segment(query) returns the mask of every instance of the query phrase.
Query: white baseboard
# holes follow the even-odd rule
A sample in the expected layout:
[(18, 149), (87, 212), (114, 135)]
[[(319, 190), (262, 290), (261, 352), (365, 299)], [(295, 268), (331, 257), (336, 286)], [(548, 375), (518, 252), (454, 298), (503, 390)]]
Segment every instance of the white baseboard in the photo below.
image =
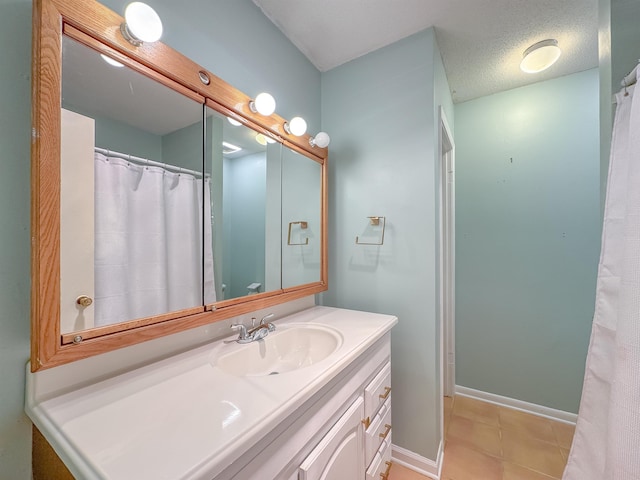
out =
[(467, 387), (456, 385), (455, 390), (456, 394), (495, 404), (501, 406), (514, 409), (558, 421), (571, 424), (575, 424), (577, 420), (577, 414), (563, 411), (519, 400), (473, 389)]
[(422, 475), (426, 476), (435, 480), (439, 480), (442, 468), (444, 452), (443, 451), (443, 444), (441, 441), (436, 462), (427, 458), (403, 448), (392, 444), (392, 461), (396, 463), (412, 470)]

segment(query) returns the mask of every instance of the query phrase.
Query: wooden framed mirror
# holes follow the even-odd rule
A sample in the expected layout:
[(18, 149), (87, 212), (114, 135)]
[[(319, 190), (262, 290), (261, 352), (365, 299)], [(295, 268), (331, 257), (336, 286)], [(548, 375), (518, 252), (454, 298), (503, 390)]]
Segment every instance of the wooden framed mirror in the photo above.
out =
[(35, 0), (34, 7), (32, 114), (32, 371), (47, 368), (318, 293), (327, 289), (327, 149), (310, 146), (308, 135), (297, 137), (284, 131), (284, 119), (275, 114), (264, 117), (248, 108), (251, 98), (161, 42), (136, 46), (124, 39), (119, 28), (124, 19), (94, 0)]

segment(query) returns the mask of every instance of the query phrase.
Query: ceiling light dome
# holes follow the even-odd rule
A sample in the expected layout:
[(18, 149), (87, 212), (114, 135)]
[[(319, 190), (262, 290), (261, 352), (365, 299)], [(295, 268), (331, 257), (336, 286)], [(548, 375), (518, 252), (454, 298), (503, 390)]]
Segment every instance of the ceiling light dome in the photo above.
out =
[(525, 50), (520, 66), (521, 70), (526, 73), (538, 73), (548, 68), (556, 62), (560, 56), (561, 52), (556, 39), (547, 39), (534, 44)]

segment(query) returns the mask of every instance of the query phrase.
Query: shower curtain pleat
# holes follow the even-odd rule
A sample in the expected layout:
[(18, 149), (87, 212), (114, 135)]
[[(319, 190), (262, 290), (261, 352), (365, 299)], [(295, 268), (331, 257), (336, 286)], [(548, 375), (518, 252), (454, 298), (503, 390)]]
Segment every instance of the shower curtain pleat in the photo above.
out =
[(203, 273), (203, 263), (213, 264), (209, 232), (209, 244), (203, 253), (212, 257), (203, 262), (202, 233), (203, 204), (202, 181), (190, 175), (171, 173), (161, 168), (135, 165), (119, 158), (108, 157), (95, 153), (95, 325), (100, 326), (138, 318), (147, 317), (191, 307), (202, 305), (204, 292), (203, 281), (209, 298), (209, 284), (213, 284), (213, 268)]
[(601, 253), (597, 280), (595, 312), (576, 431), (563, 480), (640, 480), (640, 96), (634, 97), (634, 86), (617, 93), (617, 106), (614, 124), (605, 208)]

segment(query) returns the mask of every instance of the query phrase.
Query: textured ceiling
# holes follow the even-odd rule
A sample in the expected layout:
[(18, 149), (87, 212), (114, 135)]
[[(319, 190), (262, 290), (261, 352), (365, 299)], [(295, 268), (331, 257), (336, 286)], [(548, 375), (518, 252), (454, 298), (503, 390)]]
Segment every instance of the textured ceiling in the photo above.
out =
[[(328, 0), (253, 0), (263, 11), (320, 71), (328, 70), (429, 27), (434, 26), (452, 94), (456, 103), (540, 81), (596, 67), (598, 63), (598, 0)], [(523, 51), (531, 44), (548, 38), (556, 38), (563, 52), (559, 61), (546, 72), (534, 75), (522, 73), (519, 66)]]

